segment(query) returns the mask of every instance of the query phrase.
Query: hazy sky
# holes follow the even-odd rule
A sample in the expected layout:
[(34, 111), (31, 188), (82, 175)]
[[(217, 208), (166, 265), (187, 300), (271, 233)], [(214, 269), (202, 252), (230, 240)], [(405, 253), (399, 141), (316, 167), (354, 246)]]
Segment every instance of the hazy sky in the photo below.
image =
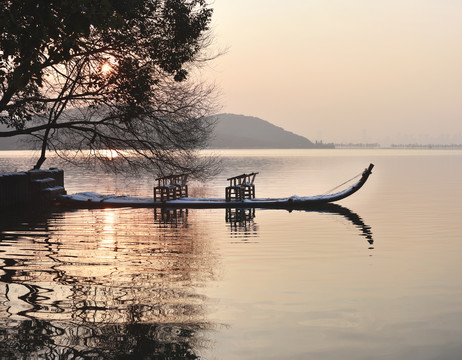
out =
[(212, 5), (214, 12), (213, 28), (216, 46), (229, 49), (227, 53), (213, 63), (207, 70), (208, 76), (216, 81), (222, 92), (223, 112), (227, 112), (256, 116), (315, 140), (334, 142), (364, 141), (385, 143), (410, 142), (462, 142), (462, 0), (455, 0), (215, 0)]

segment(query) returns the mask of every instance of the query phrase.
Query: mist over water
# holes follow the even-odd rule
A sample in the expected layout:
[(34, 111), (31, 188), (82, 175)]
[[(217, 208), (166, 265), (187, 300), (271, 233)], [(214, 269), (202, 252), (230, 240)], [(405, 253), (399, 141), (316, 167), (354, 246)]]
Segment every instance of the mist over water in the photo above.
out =
[[(227, 177), (256, 170), (256, 197), (274, 197), (321, 194), (359, 173), (371, 162), (375, 164), (373, 174), (358, 193), (323, 211), (245, 210), (206, 209), (202, 210), (105, 209), (1, 214), (0, 227), (0, 358), (115, 358), (264, 359), (415, 359), (456, 359), (461, 357), (462, 309), (461, 215), (462, 151), (342, 150), (223, 150), (223, 172), (207, 183), (190, 183), (191, 195), (223, 197)], [(65, 167), (65, 183), (68, 193), (84, 191), (151, 196), (154, 180), (152, 175), (118, 176)], [(26, 170), (33, 164), (29, 152), (0, 152), (0, 170)]]

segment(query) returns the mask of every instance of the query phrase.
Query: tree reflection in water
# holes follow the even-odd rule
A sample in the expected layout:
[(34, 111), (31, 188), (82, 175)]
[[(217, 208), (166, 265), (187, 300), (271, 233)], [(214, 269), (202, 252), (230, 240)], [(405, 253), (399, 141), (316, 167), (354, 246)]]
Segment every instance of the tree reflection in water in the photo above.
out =
[(143, 358), (170, 359), (178, 358), (187, 359), (197, 359), (196, 349), (200, 341), (195, 334), (206, 329), (207, 325), (182, 323), (176, 324), (81, 324), (71, 322), (49, 321), (34, 319), (21, 321), (1, 321), (0, 326), (0, 335), (1, 339), (0, 348), (0, 358), (5, 359), (33, 358), (50, 359), (113, 358), (129, 358), (138, 359)]
[(121, 210), (85, 211), (39, 215), (3, 217), (0, 226), (0, 344), (0, 358), (117, 358), (124, 357), (179, 358), (194, 359), (205, 342), (200, 335), (212, 327), (206, 320), (205, 299), (194, 291), (197, 286), (213, 278), (215, 265), (200, 230), (187, 222), (185, 216), (174, 216), (175, 222), (167, 221), (165, 217), (154, 220), (152, 210), (135, 211)]

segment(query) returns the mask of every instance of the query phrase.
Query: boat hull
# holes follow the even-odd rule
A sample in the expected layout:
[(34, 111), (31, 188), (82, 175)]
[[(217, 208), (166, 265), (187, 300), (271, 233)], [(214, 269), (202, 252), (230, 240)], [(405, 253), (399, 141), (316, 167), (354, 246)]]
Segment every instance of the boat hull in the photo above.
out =
[(212, 208), (262, 208), (285, 209), (304, 209), (316, 207), (343, 199), (350, 196), (361, 188), (367, 180), (374, 166), (375, 165), (371, 164), (363, 172), (359, 181), (352, 186), (342, 191), (333, 194), (304, 197), (269, 198), (251, 199), (247, 199), (240, 201), (227, 201), (224, 199), (213, 199), (183, 198), (161, 202), (162, 201), (156, 201), (152, 198), (146, 198), (125, 196), (105, 195), (90, 192), (71, 195), (60, 195), (57, 199), (58, 204), (68, 208), (113, 208), (122, 207), (145, 208), (195, 208), (199, 209)]

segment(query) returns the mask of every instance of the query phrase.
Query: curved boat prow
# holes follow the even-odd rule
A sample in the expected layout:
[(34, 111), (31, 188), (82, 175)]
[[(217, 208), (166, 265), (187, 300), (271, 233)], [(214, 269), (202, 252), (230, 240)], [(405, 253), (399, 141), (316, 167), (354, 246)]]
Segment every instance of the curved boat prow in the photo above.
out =
[(327, 202), (333, 202), (338, 201), (347, 197), (353, 194), (359, 190), (366, 182), (371, 173), (374, 166), (374, 164), (370, 163), (370, 164), (363, 172), (359, 181), (355, 184), (349, 188), (337, 193), (325, 196), (328, 197)]
[(374, 166), (374, 164), (370, 163), (369, 167), (365, 169), (365, 173), (366, 172), (369, 174), (371, 174), (372, 170)]

